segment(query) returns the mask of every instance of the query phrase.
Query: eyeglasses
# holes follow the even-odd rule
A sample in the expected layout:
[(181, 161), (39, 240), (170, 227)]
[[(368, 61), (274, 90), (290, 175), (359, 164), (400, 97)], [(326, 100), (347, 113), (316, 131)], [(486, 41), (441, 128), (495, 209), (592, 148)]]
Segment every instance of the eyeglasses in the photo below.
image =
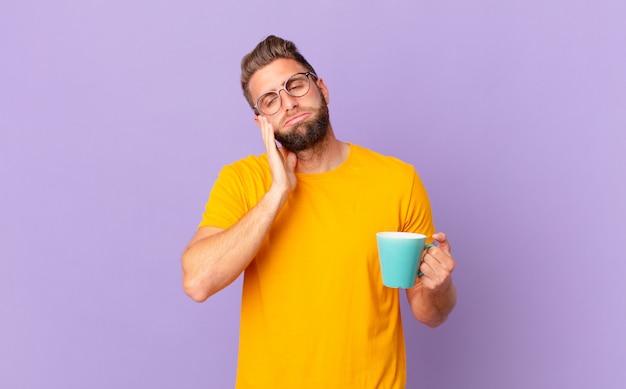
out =
[(275, 114), (280, 110), (282, 103), (280, 93), (283, 89), (288, 95), (296, 98), (301, 97), (307, 94), (310, 88), (310, 81), (309, 76), (318, 77), (312, 72), (308, 72), (304, 73), (297, 73), (291, 76), (284, 84), (281, 88), (275, 91), (268, 92), (260, 96), (256, 103), (252, 108), (265, 115), (270, 116)]

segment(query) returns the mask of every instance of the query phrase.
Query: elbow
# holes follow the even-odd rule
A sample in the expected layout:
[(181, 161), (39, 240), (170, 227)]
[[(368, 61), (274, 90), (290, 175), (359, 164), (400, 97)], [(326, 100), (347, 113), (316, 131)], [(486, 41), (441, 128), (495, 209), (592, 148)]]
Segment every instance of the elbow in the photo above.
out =
[(210, 294), (200, 288), (193, 282), (183, 280), (183, 289), (186, 295), (190, 297), (194, 302), (201, 303), (207, 300)]
[(205, 301), (214, 294), (220, 291), (234, 280), (227, 277), (219, 266), (206, 266), (199, 267), (192, 262), (189, 257), (183, 255), (182, 266), (182, 284), (184, 292), (194, 301), (200, 303)]
[(440, 316), (427, 319), (420, 319), (416, 317), (418, 320), (430, 328), (434, 329), (442, 325), (447, 319), (447, 315), (442, 317)]
[(182, 258), (182, 285), (184, 293), (194, 301), (200, 303), (206, 301), (212, 293), (210, 293), (210, 285), (208, 285), (206, 281), (207, 275), (201, 275), (192, 265), (191, 259), (188, 257), (188, 253), (186, 250)]
[(210, 286), (197, 277), (194, 277), (188, 274), (183, 271), (182, 283), (183, 289), (186, 295), (190, 297), (195, 302), (201, 303), (207, 300), (212, 294)]

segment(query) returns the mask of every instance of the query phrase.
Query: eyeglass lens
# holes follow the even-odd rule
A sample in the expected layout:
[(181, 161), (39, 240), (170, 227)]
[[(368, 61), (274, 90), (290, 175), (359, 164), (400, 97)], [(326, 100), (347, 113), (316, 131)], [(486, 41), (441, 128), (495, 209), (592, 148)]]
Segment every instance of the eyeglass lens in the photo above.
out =
[(266, 115), (272, 115), (279, 111), (281, 106), (281, 102), (280, 91), (285, 90), (291, 97), (302, 97), (309, 91), (309, 76), (305, 73), (298, 73), (289, 78), (285, 83), (283, 87), (277, 91), (269, 92), (261, 96), (256, 104), (260, 112)]

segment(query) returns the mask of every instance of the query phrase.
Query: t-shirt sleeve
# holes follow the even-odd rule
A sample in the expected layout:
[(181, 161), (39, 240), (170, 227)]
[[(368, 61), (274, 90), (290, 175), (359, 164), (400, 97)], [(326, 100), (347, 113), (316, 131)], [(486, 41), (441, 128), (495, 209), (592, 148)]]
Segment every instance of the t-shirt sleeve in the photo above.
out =
[(412, 181), (406, 203), (406, 215), (404, 221), (403, 231), (414, 232), (422, 234), (427, 236), (427, 241), (429, 244), (433, 240), (431, 236), (436, 232), (432, 217), (432, 213), (429, 199), (425, 188), (419, 176), (413, 168)]
[(229, 228), (244, 216), (249, 211), (249, 205), (244, 195), (245, 191), (242, 179), (238, 175), (236, 170), (231, 166), (225, 166), (221, 171), (212, 189), (203, 214), (199, 227), (211, 226), (225, 229)]

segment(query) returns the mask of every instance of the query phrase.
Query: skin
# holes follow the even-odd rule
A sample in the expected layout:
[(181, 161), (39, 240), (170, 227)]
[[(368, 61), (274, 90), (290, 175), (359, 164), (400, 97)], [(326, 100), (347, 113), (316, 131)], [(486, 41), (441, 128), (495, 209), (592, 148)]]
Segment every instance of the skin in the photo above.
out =
[(455, 267), (455, 262), (451, 254), (450, 245), (444, 232), (432, 234), (433, 239), (437, 242), (437, 246), (431, 248), (424, 252), (420, 266), (423, 276), (416, 278), (416, 286), (405, 291), (415, 318), (430, 327), (434, 328), (444, 323), (456, 304), (456, 290), (452, 281), (452, 273)]
[[(256, 206), (229, 229), (210, 227), (199, 228), (184, 251), (182, 261), (184, 290), (194, 301), (202, 302), (234, 281), (243, 272), (254, 257), (273, 222), (297, 184), (295, 173), (323, 173), (340, 166), (346, 159), (349, 153), (349, 145), (337, 139), (330, 125), (325, 138), (314, 146), (296, 153), (277, 146), (274, 133), (286, 133), (292, 131), (306, 131), (298, 123), (314, 117), (323, 100), (330, 102), (328, 90), (322, 79), (317, 79), (306, 95), (295, 99), (281, 90), (282, 107), (279, 112), (272, 116), (257, 115), (254, 119), (261, 131), (261, 135), (267, 152), (272, 179), (272, 185)], [(417, 279), (415, 287), (405, 290), (413, 313), (417, 320), (431, 327), (435, 327), (443, 323), (456, 303), (456, 293), (451, 276), (455, 263), (450, 251), (450, 246), (444, 233), (437, 233), (432, 236), (439, 244), (424, 253), (420, 267), (424, 275)], [(249, 87), (254, 101), (265, 92), (280, 88), (291, 75), (307, 70), (295, 60), (278, 59), (257, 71), (250, 80)]]

